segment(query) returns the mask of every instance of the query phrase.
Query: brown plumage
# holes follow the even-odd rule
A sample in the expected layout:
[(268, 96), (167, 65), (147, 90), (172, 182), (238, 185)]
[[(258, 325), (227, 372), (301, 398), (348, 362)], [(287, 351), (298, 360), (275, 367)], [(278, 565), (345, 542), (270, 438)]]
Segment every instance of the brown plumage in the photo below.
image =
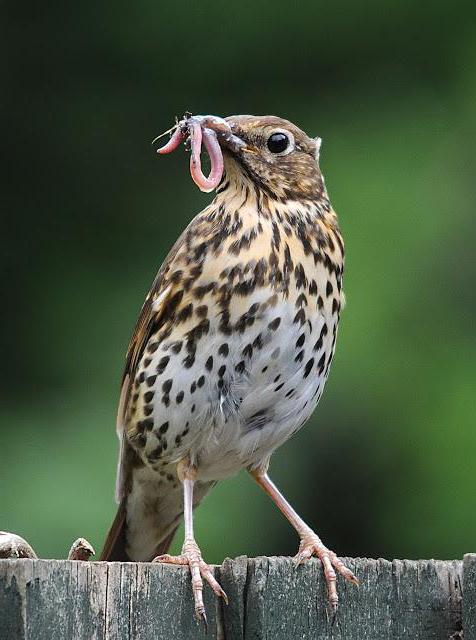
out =
[[(266, 475), (271, 454), (306, 422), (322, 394), (334, 351), (341, 304), (344, 248), (335, 213), (332, 209), (318, 165), (320, 139), (312, 139), (289, 121), (272, 116), (233, 116), (225, 120), (211, 116), (189, 116), (178, 123), (171, 141), (161, 151), (169, 152), (190, 135), (192, 147), (191, 175), (202, 190), (217, 189), (213, 202), (194, 218), (167, 256), (144, 303), (127, 355), (117, 422), (121, 447), (117, 485), (118, 513), (105, 544), (102, 559), (152, 561), (173, 562), (190, 565), (197, 614), (203, 617), (202, 577), (210, 583), (217, 594), (226, 597), (203, 561), (193, 535), (192, 509), (217, 481), (246, 468), (277, 504), (302, 538), (297, 561), (316, 555), (323, 561), (331, 606), (336, 609), (335, 568), (352, 582), (355, 577), (291, 508)], [(186, 533), (181, 557), (164, 556), (185, 510)], [(202, 175), (199, 156), (202, 138), (211, 157), (212, 167), (209, 179)]]

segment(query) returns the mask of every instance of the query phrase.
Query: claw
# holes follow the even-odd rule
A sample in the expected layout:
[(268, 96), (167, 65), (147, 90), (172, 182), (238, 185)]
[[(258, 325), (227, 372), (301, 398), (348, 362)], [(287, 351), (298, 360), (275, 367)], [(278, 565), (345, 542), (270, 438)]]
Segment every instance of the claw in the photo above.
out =
[(330, 625), (332, 629), (333, 628), (336, 622), (337, 618), (337, 609), (335, 609), (332, 613)]
[(205, 630), (205, 634), (208, 634), (208, 623), (206, 614), (205, 610), (199, 614), (199, 618), (203, 623)]
[(322, 564), (328, 592), (328, 600), (332, 615), (332, 624), (334, 624), (338, 608), (338, 597), (336, 585), (337, 580), (336, 571), (351, 583), (358, 586), (359, 581), (350, 569), (338, 558), (334, 552), (325, 547), (319, 537), (314, 532), (310, 532), (302, 537), (299, 549), (294, 559), (298, 566), (314, 555), (320, 559)]
[(192, 588), (194, 599), (195, 616), (204, 623), (206, 632), (208, 629), (208, 625), (203, 598), (203, 579), (207, 581), (217, 597), (223, 598), (224, 602), (228, 605), (228, 599), (226, 594), (213, 575), (211, 567), (203, 561), (199, 547), (194, 540), (187, 540), (184, 544), (182, 550), (182, 554), (178, 556), (173, 556), (166, 554), (154, 558), (152, 562), (170, 564), (187, 565), (190, 569), (192, 580)]

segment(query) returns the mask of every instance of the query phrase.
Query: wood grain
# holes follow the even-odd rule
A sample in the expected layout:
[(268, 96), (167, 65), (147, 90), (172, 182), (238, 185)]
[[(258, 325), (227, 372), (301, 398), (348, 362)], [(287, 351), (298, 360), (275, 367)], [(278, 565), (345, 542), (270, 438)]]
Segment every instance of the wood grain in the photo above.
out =
[(428, 561), (349, 559), (347, 564), (361, 580), (358, 588), (339, 580), (340, 608), (334, 624), (326, 611), (325, 587), (319, 561), (313, 560), (297, 568), (289, 558), (228, 559), (214, 571), (231, 600), (228, 607), (217, 601), (206, 585), (205, 596), (209, 626), (208, 634), (194, 618), (189, 575), (185, 567), (156, 564), (112, 563), (22, 559), (0, 560), (0, 640), (150, 640), (154, 639), (269, 640), (294, 639), (331, 640), (459, 640), (464, 627), (464, 640), (476, 640), (476, 554), (468, 554), (463, 561)]
[(463, 591), (464, 595), (463, 602), (463, 618), (464, 640), (476, 640), (476, 554), (466, 554), (463, 563)]

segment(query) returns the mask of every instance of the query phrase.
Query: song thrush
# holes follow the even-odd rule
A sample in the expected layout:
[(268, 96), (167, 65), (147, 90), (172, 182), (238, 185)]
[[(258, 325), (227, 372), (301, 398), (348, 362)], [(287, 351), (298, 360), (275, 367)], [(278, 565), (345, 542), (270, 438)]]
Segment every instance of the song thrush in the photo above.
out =
[[(219, 597), (227, 598), (202, 556), (193, 534), (193, 509), (216, 482), (245, 468), (268, 494), (296, 530), (301, 540), (296, 559), (299, 563), (315, 554), (322, 561), (331, 608), (337, 609), (336, 571), (352, 582), (357, 582), (353, 574), (303, 521), (270, 480), (267, 471), (271, 454), (306, 423), (322, 394), (334, 352), (341, 304), (344, 249), (341, 233), (318, 166), (320, 138), (312, 139), (289, 121), (272, 116), (233, 116), (226, 118), (187, 115), (176, 126), (170, 140), (158, 153), (169, 153), (185, 140), (191, 143), (191, 174), (202, 191), (216, 190), (214, 201), (195, 217), (172, 248), (147, 295), (128, 350), (117, 421), (120, 450), (117, 483), (119, 509), (101, 556), (105, 560), (156, 561), (190, 566), (196, 614), (206, 620), (202, 594), (204, 578)], [(185, 538), (181, 556), (173, 557), (166, 554), (183, 513), (185, 521)], [(202, 140), (212, 161), (210, 175), (205, 178), (200, 161)]]

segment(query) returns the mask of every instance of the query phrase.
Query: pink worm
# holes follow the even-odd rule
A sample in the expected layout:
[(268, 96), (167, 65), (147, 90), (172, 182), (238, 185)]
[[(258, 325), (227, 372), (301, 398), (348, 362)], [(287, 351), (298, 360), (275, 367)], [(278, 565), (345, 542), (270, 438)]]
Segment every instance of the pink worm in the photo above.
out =
[[(191, 128), (192, 150), (190, 161), (190, 169), (192, 178), (199, 188), (205, 192), (209, 192), (217, 187), (221, 179), (223, 172), (223, 158), (220, 146), (215, 134), (211, 129), (205, 128), (203, 130), (199, 122), (191, 122)], [(202, 136), (211, 162), (211, 169), (208, 178), (203, 174), (201, 166), (201, 152)]]
[[(223, 156), (215, 132), (208, 128), (202, 128), (200, 122), (194, 121), (192, 117), (188, 123), (191, 139), (191, 148), (190, 169), (192, 178), (202, 192), (211, 192), (217, 187), (221, 180), (223, 173)], [(186, 137), (186, 136), (179, 127), (172, 136), (168, 143), (156, 151), (161, 154), (169, 153), (175, 150)], [(208, 178), (203, 174), (201, 166), (201, 156), (202, 138), (211, 161), (211, 169)]]
[(158, 149), (156, 153), (162, 154), (166, 154), (170, 153), (175, 150), (186, 137), (186, 136), (182, 131), (179, 126), (171, 137), (168, 143)]

